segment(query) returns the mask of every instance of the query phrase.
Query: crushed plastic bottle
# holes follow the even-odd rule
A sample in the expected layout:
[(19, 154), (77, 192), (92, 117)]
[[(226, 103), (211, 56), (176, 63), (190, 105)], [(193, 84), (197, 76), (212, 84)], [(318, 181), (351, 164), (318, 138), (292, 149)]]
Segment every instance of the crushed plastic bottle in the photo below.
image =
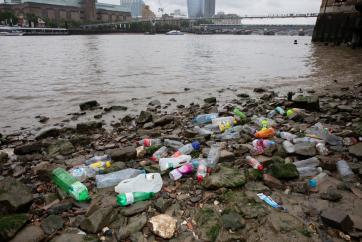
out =
[(313, 157), (308, 159), (307, 159), (294, 162), (293, 164), (298, 168), (307, 167), (318, 167), (320, 164), (320, 162), (318, 158), (317, 157)]
[(213, 125), (218, 125), (221, 132), (223, 132), (228, 129), (229, 129), (234, 126), (237, 122), (235, 118), (230, 116), (228, 117), (224, 117), (213, 119), (212, 122)]
[(314, 143), (316, 144), (321, 143), (325, 143), (325, 141), (320, 139), (311, 138), (309, 137), (303, 137), (301, 138), (294, 138), (293, 141), (294, 144), (303, 143)]
[(170, 169), (176, 168), (181, 166), (186, 163), (189, 163), (191, 160), (192, 159), (190, 155), (180, 155), (182, 156), (167, 158), (161, 158), (159, 161), (160, 170), (163, 171)]
[(207, 157), (207, 164), (208, 168), (213, 169), (215, 168), (217, 163), (218, 163), (220, 157), (221, 151), (221, 149), (219, 145), (217, 144), (213, 144), (211, 147)]
[(278, 132), (277, 135), (281, 138), (286, 140), (291, 141), (299, 136), (292, 134), (288, 132)]
[(305, 166), (303, 167), (297, 167), (298, 172), (300, 177), (312, 177), (318, 174), (320, 170), (317, 167), (313, 166)]
[(259, 155), (264, 154), (265, 150), (271, 147), (276, 145), (276, 143), (274, 141), (261, 139), (257, 139), (252, 142), (253, 148), (251, 151), (252, 155)]
[(262, 164), (257, 160), (256, 159), (251, 157), (252, 156), (247, 156), (246, 159), (247, 163), (254, 169), (261, 171), (263, 171), (264, 168)]
[(272, 128), (267, 128), (269, 129), (264, 129), (255, 133), (255, 137), (259, 139), (265, 139), (273, 137), (275, 134), (275, 130)]
[(285, 115), (285, 112), (283, 108), (282, 107), (278, 107), (273, 110), (269, 112), (268, 117), (268, 118), (272, 118), (276, 115), (278, 115), (276, 114)]
[(188, 155), (192, 153), (193, 151), (197, 151), (200, 150), (200, 143), (197, 141), (195, 141), (190, 144), (187, 144), (179, 148), (177, 152), (172, 156), (174, 157), (178, 157), (182, 155)]
[(199, 126), (195, 126), (194, 128), (195, 132), (197, 132), (199, 135), (204, 136), (209, 136), (214, 134), (214, 132), (209, 130), (205, 128), (200, 128)]
[(70, 174), (63, 169), (61, 168), (57, 168), (52, 171), (52, 179), (53, 181), (58, 187), (71, 196), (76, 200), (82, 202), (82, 201), (86, 201), (90, 199), (87, 187)]
[(161, 146), (162, 144), (162, 143), (161, 139), (144, 139), (139, 141), (138, 140), (137, 144), (145, 147), (157, 146)]
[(321, 185), (328, 177), (328, 175), (324, 172), (323, 172), (319, 174), (308, 181), (309, 186), (313, 189), (317, 189), (319, 185)]
[(348, 163), (344, 160), (339, 160), (341, 161), (337, 161), (337, 169), (342, 178), (345, 179), (354, 178), (355, 175), (352, 170)]
[(328, 129), (323, 127), (324, 126), (320, 123), (318, 123), (306, 130), (306, 136), (313, 138), (321, 139), (325, 141), (327, 143), (334, 146), (341, 145), (343, 144), (343, 142), (342, 138), (339, 137), (330, 133)]
[(321, 143), (318, 143), (316, 146), (316, 148), (317, 150), (320, 155), (327, 156), (329, 153), (329, 151), (325, 144)]
[(89, 178), (94, 177), (97, 173), (98, 172), (94, 169), (88, 166), (78, 166), (80, 167), (75, 167), (69, 170), (69, 173), (79, 181), (82, 182)]
[(177, 150), (184, 145), (182, 142), (175, 140), (165, 139), (164, 142), (164, 146), (171, 148), (175, 150)]
[(144, 173), (144, 171), (136, 169), (130, 168), (122, 170), (119, 171), (101, 175), (96, 175), (96, 184), (97, 188), (105, 188), (115, 186), (121, 182), (121, 181), (132, 178)]
[(115, 188), (115, 192), (119, 193), (140, 192), (150, 192), (157, 193), (161, 190), (163, 185), (163, 181), (161, 175), (158, 173), (151, 173), (147, 174), (141, 174), (133, 178), (127, 179), (120, 182)]
[(235, 126), (225, 131), (224, 133), (215, 135), (215, 139), (220, 140), (229, 140), (236, 139), (240, 138), (240, 133), (243, 129), (243, 126)]
[(155, 198), (155, 193), (151, 192), (131, 192), (127, 193), (122, 193), (118, 195), (117, 196), (117, 203), (122, 207), (124, 207), (140, 201), (144, 201), (152, 199), (154, 196)]
[(97, 162), (102, 161), (111, 161), (111, 159), (109, 155), (105, 155), (101, 156), (95, 156), (90, 159), (86, 160), (85, 163), (86, 165), (90, 165)]
[(180, 167), (175, 169), (169, 173), (170, 178), (175, 181), (180, 179), (184, 176), (192, 173), (194, 169), (194, 165), (191, 163), (187, 163)]
[(166, 157), (167, 156), (168, 148), (165, 146), (162, 147), (153, 153), (152, 157), (150, 159), (153, 161), (157, 162), (161, 159), (160, 158)]
[(289, 154), (291, 154), (295, 152), (295, 147), (290, 141), (286, 140), (282, 143), (282, 145), (285, 151)]
[(213, 113), (209, 114), (203, 114), (196, 116), (193, 120), (194, 123), (200, 125), (211, 123), (213, 119), (215, 119), (219, 117), (219, 114), (217, 113)]
[(200, 184), (207, 175), (208, 170), (207, 161), (203, 159), (202, 158), (199, 162), (197, 170), (197, 179)]

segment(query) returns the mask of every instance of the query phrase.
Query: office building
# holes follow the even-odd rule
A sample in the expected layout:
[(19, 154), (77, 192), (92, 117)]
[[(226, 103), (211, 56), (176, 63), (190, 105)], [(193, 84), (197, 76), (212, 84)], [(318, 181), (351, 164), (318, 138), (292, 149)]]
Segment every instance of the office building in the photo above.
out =
[(189, 18), (196, 18), (211, 17), (215, 15), (215, 7), (216, 1), (214, 0), (188, 0), (187, 2), (188, 10), (188, 14)]
[(142, 17), (142, 12), (144, 8), (145, 4), (143, 0), (120, 0), (120, 5), (125, 8), (129, 10), (130, 11), (133, 18), (137, 18)]
[(203, 0), (203, 17), (213, 17), (215, 14), (215, 10), (216, 0)]

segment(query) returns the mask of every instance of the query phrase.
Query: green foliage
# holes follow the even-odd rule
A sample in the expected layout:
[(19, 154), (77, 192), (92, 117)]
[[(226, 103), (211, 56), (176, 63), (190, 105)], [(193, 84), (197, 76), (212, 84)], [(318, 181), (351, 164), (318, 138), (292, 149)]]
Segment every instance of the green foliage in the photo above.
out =
[(12, 20), (13, 25), (17, 24), (18, 20), (17, 16), (12, 12), (0, 12), (0, 22), (7, 21), (9, 25), (10, 24)]

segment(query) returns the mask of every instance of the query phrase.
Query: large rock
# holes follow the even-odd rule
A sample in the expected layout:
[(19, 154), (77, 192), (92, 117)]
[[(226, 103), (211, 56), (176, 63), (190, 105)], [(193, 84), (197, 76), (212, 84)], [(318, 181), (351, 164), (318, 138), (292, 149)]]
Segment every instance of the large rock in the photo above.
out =
[(210, 104), (215, 104), (217, 101), (216, 97), (208, 97), (210, 98), (205, 98), (204, 101), (205, 103)]
[(305, 142), (303, 143), (299, 143), (294, 145), (295, 153), (304, 156), (309, 156), (311, 157), (316, 155), (317, 153), (314, 143)]
[(91, 121), (90, 122), (80, 123), (77, 124), (76, 129), (78, 133), (93, 133), (98, 130), (101, 129), (103, 124), (101, 122)]
[(42, 221), (41, 226), (45, 233), (47, 234), (51, 234), (57, 231), (58, 230), (63, 228), (64, 221), (63, 220), (60, 216), (56, 215), (50, 215)]
[(124, 216), (130, 217), (128, 216), (133, 216), (146, 210), (151, 204), (151, 202), (149, 201), (141, 201), (143, 202), (138, 202), (127, 207), (121, 209), (120, 213)]
[(49, 181), (51, 180), (52, 172), (55, 168), (59, 167), (58, 165), (48, 162), (44, 161), (40, 163), (33, 167), (32, 168), (33, 173), (37, 176), (39, 180), (45, 181)]
[(36, 153), (40, 153), (41, 152), (42, 144), (41, 142), (34, 142), (25, 145), (19, 146), (14, 149), (14, 154), (19, 155), (24, 155)]
[(27, 220), (27, 215), (25, 214), (11, 214), (13, 215), (1, 216), (0, 217), (0, 241), (7, 241), (10, 239), (23, 227)]
[(138, 125), (139, 124), (143, 124), (149, 122), (151, 122), (153, 118), (152, 115), (152, 113), (145, 111), (141, 111), (141, 112), (137, 120)]
[(33, 196), (30, 189), (22, 183), (11, 177), (7, 177), (7, 178), (0, 181), (0, 214), (7, 214), (19, 211), (25, 211), (28, 207), (33, 199)]
[(214, 209), (206, 207), (202, 207), (204, 208), (199, 209), (196, 215), (196, 216), (195, 220), (198, 226), (198, 231), (199, 239), (202, 241), (209, 241), (213, 242), (218, 241), (218, 239), (221, 229), (221, 224), (220, 218), (218, 214)]
[(37, 135), (36, 134), (35, 139), (39, 140), (50, 137), (58, 137), (60, 134), (60, 129), (56, 127), (49, 127), (51, 128), (46, 128), (39, 131)]
[(80, 109), (83, 111), (92, 109), (99, 106), (99, 104), (96, 100), (92, 100), (90, 101), (84, 102), (80, 104), (79, 105)]
[(245, 226), (245, 221), (240, 214), (239, 214), (235, 212), (231, 212), (224, 214), (221, 216), (222, 224), (223, 222), (223, 227), (228, 230), (230, 229), (234, 231), (236, 230), (243, 229)]
[(245, 184), (246, 180), (245, 176), (237, 169), (234, 169), (223, 166), (221, 166), (220, 171), (209, 176), (205, 178), (204, 183), (203, 181), (203, 186), (208, 189), (229, 188), (234, 188), (243, 186)]
[(284, 179), (288, 180), (297, 178), (299, 177), (299, 173), (295, 165), (290, 163), (286, 164), (285, 163), (283, 160), (279, 159), (274, 159), (273, 162), (271, 169), (272, 176), (279, 179)]
[(322, 222), (328, 226), (338, 229), (339, 229), (345, 232), (350, 232), (353, 228), (353, 222), (348, 214), (336, 208), (328, 208), (322, 212), (321, 217)]
[(165, 239), (170, 239), (173, 237), (176, 230), (176, 226), (177, 220), (168, 215), (164, 214), (160, 214), (160, 215), (155, 216), (150, 219), (149, 222), (151, 226), (153, 233)]
[(318, 111), (320, 110), (319, 97), (315, 96), (307, 96), (299, 95), (295, 97), (294, 97), (292, 101), (293, 103), (293, 107), (298, 108), (304, 109), (312, 111)]
[(129, 237), (130, 235), (139, 231), (146, 225), (147, 221), (147, 216), (144, 214), (140, 214), (142, 215), (139, 215), (129, 218), (128, 222), (126, 226), (121, 226), (117, 234), (117, 237), (118, 241), (122, 241)]
[(129, 147), (125, 147), (108, 151), (107, 153), (111, 156), (112, 161), (127, 161), (138, 158), (137, 157), (137, 155), (136, 148), (132, 146), (127, 146)]
[(100, 208), (95, 211), (91, 214), (81, 223), (80, 228), (85, 231), (91, 233), (97, 233), (105, 226), (109, 223), (110, 223), (112, 218), (111, 214), (114, 208), (110, 207), (106, 207), (104, 208)]
[(349, 147), (349, 152), (354, 155), (358, 157), (362, 157), (362, 142), (361, 142), (359, 143), (358, 143), (354, 145)]
[(16, 235), (10, 242), (38, 242), (42, 241), (45, 237), (45, 235), (43, 231), (39, 226), (33, 225), (28, 225), (19, 232)]
[(290, 214), (286, 213), (275, 213), (268, 217), (268, 221), (271, 226), (276, 232), (281, 233), (286, 233), (294, 231), (302, 231), (304, 227), (303, 221), (302, 221), (298, 218)]
[(84, 242), (85, 240), (85, 235), (81, 234), (65, 233), (62, 234), (52, 239), (51, 242)]
[(3, 152), (0, 151), (0, 164), (7, 161), (8, 159), (9, 158), (7, 153)]
[(174, 121), (174, 117), (171, 115), (166, 115), (160, 118), (155, 120), (154, 123), (155, 126), (163, 126), (170, 123)]
[(75, 152), (75, 148), (71, 142), (67, 140), (59, 140), (55, 142), (55, 143), (48, 146), (48, 154), (52, 156), (61, 155), (69, 155)]

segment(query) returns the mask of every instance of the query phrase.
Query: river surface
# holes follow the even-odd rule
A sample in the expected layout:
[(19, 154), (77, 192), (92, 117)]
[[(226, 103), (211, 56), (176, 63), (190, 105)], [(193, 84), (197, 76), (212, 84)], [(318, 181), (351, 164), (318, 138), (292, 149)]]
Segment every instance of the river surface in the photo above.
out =
[[(203, 98), (212, 95), (223, 101), (234, 98), (237, 93), (251, 93), (254, 87), (263, 87), (283, 92), (300, 88), (323, 88), (329, 84), (331, 80), (356, 81), (362, 80), (362, 51), (345, 48), (337, 48), (311, 44), (311, 37), (268, 36), (198, 35), (171, 36), (159, 35), (150, 36), (142, 35), (87, 35), (89, 36), (0, 37), (0, 132), (8, 133), (23, 128), (31, 129), (57, 123), (67, 118), (67, 114), (79, 111), (79, 102), (96, 99), (104, 107), (115, 105), (124, 105), (130, 109), (126, 112), (112, 112), (112, 118), (117, 119), (128, 113), (138, 113), (150, 100), (157, 99), (164, 105), (173, 97), (178, 101), (169, 108), (173, 108), (178, 104), (188, 104), (192, 102), (202, 102)], [(41, 125), (36, 119), (37, 114), (51, 117), (47, 125)], [(296, 38), (299, 45), (292, 44)], [(185, 87), (191, 90), (184, 91)]]

